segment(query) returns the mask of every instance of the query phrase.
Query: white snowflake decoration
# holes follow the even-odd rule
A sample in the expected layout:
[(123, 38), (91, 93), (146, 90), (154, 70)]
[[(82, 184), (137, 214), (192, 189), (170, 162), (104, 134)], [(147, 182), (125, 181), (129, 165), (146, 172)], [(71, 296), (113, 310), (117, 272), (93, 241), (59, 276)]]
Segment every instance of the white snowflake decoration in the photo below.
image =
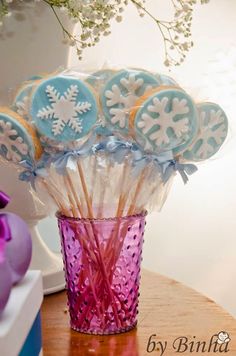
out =
[(78, 114), (82, 114), (90, 110), (92, 105), (88, 101), (83, 102), (77, 101), (77, 96), (79, 92), (77, 85), (71, 85), (62, 95), (52, 86), (48, 85), (46, 88), (46, 92), (48, 99), (49, 97), (50, 104), (38, 111), (37, 117), (43, 120), (51, 119), (53, 120), (52, 131), (55, 136), (56, 136), (62, 133), (67, 123), (71, 129), (77, 133), (81, 133), (83, 128), (82, 124), (82, 120), (78, 118)]
[[(211, 109), (210, 113), (209, 120), (207, 120), (207, 115), (205, 111), (200, 112), (200, 134), (198, 138), (202, 143), (197, 152), (197, 156), (202, 159), (206, 159), (215, 153), (216, 149), (210, 142), (209, 140), (213, 138), (218, 148), (222, 144), (225, 139), (227, 133), (226, 128), (224, 124), (225, 120), (221, 110), (216, 111)], [(219, 126), (215, 129), (213, 128)]]
[(18, 135), (17, 131), (13, 128), (11, 123), (0, 120), (0, 148), (5, 148), (6, 152), (6, 159), (15, 163), (19, 162), (22, 160), (22, 156), (23, 156), (27, 155), (29, 150), (28, 146), (24, 141), (22, 137), (18, 136)]
[[(121, 107), (116, 108), (112, 108), (108, 111), (112, 116), (111, 120), (112, 124), (118, 124), (121, 129), (126, 128), (126, 120), (127, 116), (130, 112), (130, 110), (135, 104), (138, 98), (137, 91), (144, 85), (144, 80), (141, 78), (136, 79), (134, 74), (130, 74), (128, 78), (122, 78), (120, 81), (120, 85), (128, 92), (124, 95), (121, 89), (116, 83), (112, 86), (111, 90), (107, 90), (105, 93), (105, 97), (107, 98), (106, 105), (109, 107), (119, 104)], [(153, 87), (150, 85), (148, 85), (145, 90), (145, 92)]]
[[(152, 102), (147, 108), (150, 113), (154, 113), (159, 115), (153, 117), (147, 113), (143, 113), (140, 121), (136, 124), (141, 130), (144, 135), (148, 136), (150, 140), (154, 142), (158, 146), (171, 143), (171, 139), (168, 135), (168, 129), (171, 128), (177, 138), (181, 139), (185, 133), (189, 132), (189, 118), (183, 117), (177, 121), (173, 121), (176, 115), (183, 115), (189, 113), (189, 108), (186, 99), (182, 99), (174, 98), (172, 104), (172, 110), (168, 112), (166, 111), (169, 100), (168, 97), (163, 97), (161, 100), (155, 97)], [(155, 131), (150, 134), (148, 134), (149, 131), (155, 127)]]
[(21, 116), (24, 117), (28, 117), (28, 108), (29, 98), (30, 97), (26, 96), (21, 101), (17, 101), (15, 104), (16, 108), (16, 112)]

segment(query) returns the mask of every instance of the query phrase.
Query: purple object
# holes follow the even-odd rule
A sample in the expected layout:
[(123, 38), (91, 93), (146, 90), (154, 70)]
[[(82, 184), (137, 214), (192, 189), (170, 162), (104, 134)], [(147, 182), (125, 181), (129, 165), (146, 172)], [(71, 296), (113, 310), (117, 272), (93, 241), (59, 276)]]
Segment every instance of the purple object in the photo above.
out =
[(4, 215), (10, 228), (11, 235), (11, 239), (6, 243), (5, 250), (5, 256), (9, 264), (11, 270), (12, 276), (12, 283), (15, 284), (19, 282), (23, 277), (27, 271), (31, 260), (32, 252), (32, 243), (31, 238), (27, 224), (18, 216), (12, 213), (6, 213)]
[(10, 228), (7, 221), (7, 214), (0, 214), (0, 239), (4, 240), (5, 241), (9, 241), (11, 238), (11, 233)]
[(85, 333), (98, 334), (111, 334), (124, 332), (134, 328), (137, 322), (140, 270), (145, 220), (146, 213), (127, 217), (97, 220), (68, 218), (58, 214), (58, 224), (60, 230), (68, 298), (68, 304), (70, 313), (72, 329)]
[[(0, 214), (0, 239), (2, 239), (6, 241), (10, 240), (11, 236), (10, 230), (9, 226), (7, 222), (6, 215), (4, 214)], [(10, 200), (10, 197), (6, 194), (4, 192), (0, 191), (0, 209), (2, 209), (6, 207)]]
[(0, 209), (1, 209), (5, 208), (10, 201), (10, 197), (5, 193), (1, 191), (0, 192)]
[(0, 252), (0, 298), (0, 315), (4, 308), (7, 303), (8, 299), (9, 298), (12, 285), (11, 275), (11, 271), (8, 262), (3, 257)]

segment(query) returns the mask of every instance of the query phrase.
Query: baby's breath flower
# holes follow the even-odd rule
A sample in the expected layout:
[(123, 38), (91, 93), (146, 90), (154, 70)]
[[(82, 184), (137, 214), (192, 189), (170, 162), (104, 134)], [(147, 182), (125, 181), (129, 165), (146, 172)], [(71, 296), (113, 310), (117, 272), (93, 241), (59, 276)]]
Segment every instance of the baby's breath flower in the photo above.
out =
[(117, 22), (121, 22), (123, 18), (121, 17), (123, 16), (117, 16), (116, 19)]
[[(165, 51), (165, 55), (164, 64), (168, 67), (172, 65), (179, 65), (184, 61), (186, 54), (193, 45), (191, 38), (191, 32), (192, 18), (194, 6), (198, 2), (202, 4), (208, 3), (211, 0), (171, 0), (174, 10), (174, 18), (170, 21), (163, 21), (157, 18), (149, 12), (146, 6), (146, 0), (41, 0), (50, 6), (62, 29), (64, 37), (63, 42), (68, 45), (75, 46), (79, 59), (82, 59), (83, 49), (94, 46), (100, 41), (101, 36), (107, 36), (111, 34), (111, 22), (114, 18), (118, 23), (122, 22), (123, 18), (122, 14), (129, 3), (133, 4), (141, 17), (145, 15), (149, 16), (156, 24), (163, 38)], [(66, 12), (73, 23), (79, 23), (82, 31), (80, 36), (76, 37), (69, 32), (64, 26), (59, 14), (61, 12)], [(12, 0), (0, 0), (0, 27), (4, 17), (12, 15), (10, 9)], [(16, 2), (22, 2), (22, 0), (13, 0)], [(36, 2), (40, 0), (33, 0)]]

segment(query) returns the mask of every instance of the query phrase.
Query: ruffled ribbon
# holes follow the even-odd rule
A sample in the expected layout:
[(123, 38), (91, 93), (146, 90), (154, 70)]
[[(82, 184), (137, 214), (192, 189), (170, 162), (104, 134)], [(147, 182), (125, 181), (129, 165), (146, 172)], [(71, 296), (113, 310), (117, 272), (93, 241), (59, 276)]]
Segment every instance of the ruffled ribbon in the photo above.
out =
[[(0, 214), (0, 263), (3, 258), (3, 254), (6, 241), (9, 241), (11, 238), (11, 233), (10, 228), (7, 221), (6, 214)], [(10, 200), (10, 197), (6, 194), (4, 192), (0, 191), (0, 209), (2, 209), (6, 207)]]
[(174, 172), (178, 172), (180, 175), (185, 185), (187, 183), (189, 179), (188, 176), (191, 175), (197, 171), (199, 169), (193, 164), (191, 164), (181, 163), (173, 159), (174, 160), (168, 161), (162, 164), (162, 169), (163, 169), (162, 173), (162, 177), (164, 182), (167, 182), (171, 176)]
[(138, 149), (136, 145), (130, 142), (120, 140), (120, 139), (114, 136), (109, 136), (106, 140), (102, 141), (95, 145), (94, 145), (92, 149), (93, 153), (102, 152), (106, 152), (110, 154), (113, 161), (119, 164), (123, 162), (125, 157), (130, 153), (135, 153)]
[(25, 170), (19, 174), (19, 179), (22, 181), (29, 182), (35, 191), (36, 189), (35, 184), (36, 178), (40, 176), (45, 178), (47, 176), (47, 172), (44, 166), (47, 161), (49, 156), (48, 155), (44, 157), (43, 157), (41, 161), (39, 161), (37, 165), (34, 164), (30, 161), (25, 160), (20, 162), (20, 165), (25, 168)]
[(72, 150), (61, 152), (57, 154), (53, 157), (52, 161), (56, 170), (58, 174), (63, 175), (66, 173), (66, 169), (68, 168), (75, 171), (77, 169), (76, 164), (78, 157), (80, 157), (88, 155), (93, 152), (93, 148), (96, 137), (94, 134), (90, 139), (83, 144), (80, 148)]
[(164, 152), (158, 155), (151, 154), (147, 154), (140, 150), (136, 150), (134, 154), (134, 158), (133, 165), (134, 169), (133, 171), (135, 175), (138, 175), (148, 164), (152, 162), (154, 165), (157, 171), (162, 174), (162, 164), (166, 163), (168, 161), (173, 159), (173, 155), (171, 151)]
[(157, 171), (160, 173), (164, 184), (167, 182), (174, 172), (178, 172), (183, 180), (185, 185), (189, 180), (188, 175), (191, 175), (197, 171), (197, 167), (193, 164), (187, 164), (179, 162), (173, 158), (173, 153), (170, 151), (163, 152), (158, 155), (149, 154), (145, 154), (141, 151), (136, 151), (133, 164), (134, 168), (134, 174), (136, 175), (140, 173), (148, 164), (152, 162)]

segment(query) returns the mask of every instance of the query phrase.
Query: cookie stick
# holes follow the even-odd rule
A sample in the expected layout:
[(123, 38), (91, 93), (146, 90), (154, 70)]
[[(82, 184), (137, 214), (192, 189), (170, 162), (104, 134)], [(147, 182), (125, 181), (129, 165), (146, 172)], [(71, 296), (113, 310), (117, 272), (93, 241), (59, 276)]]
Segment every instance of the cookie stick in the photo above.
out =
[[(106, 198), (107, 188), (107, 182), (103, 182), (105, 183), (103, 185), (102, 183), (102, 188), (100, 192), (100, 196), (99, 198), (98, 209), (97, 218), (103, 218), (104, 208), (104, 202), (106, 202)], [(110, 178), (109, 177), (112, 165), (110, 161), (109, 160), (108, 166), (106, 168), (106, 181)]]
[[(88, 88), (81, 81), (70, 78), (60, 77), (48, 80), (41, 83), (32, 94), (31, 115), (37, 128), (41, 134), (58, 141), (67, 142), (84, 137), (90, 130), (97, 118), (97, 112), (95, 100)], [(89, 218), (93, 218), (93, 213), (88, 194), (87, 186), (85, 180), (81, 163), (78, 160), (77, 166), (87, 205)], [(102, 268), (106, 284), (112, 301), (113, 301), (113, 295), (106, 276), (106, 271), (101, 256), (99, 256), (99, 262)], [(115, 315), (118, 323), (119, 319), (116, 310), (115, 305), (113, 305)], [(95, 233), (94, 236), (99, 252), (99, 243)], [(62, 110), (62, 106), (66, 106), (66, 110)], [(83, 122), (79, 116), (83, 116)], [(71, 115), (72, 109), (74, 115)], [(79, 99), (82, 94), (81, 101)], [(70, 109), (68, 112), (68, 105)]]
[(63, 215), (66, 216), (71, 216), (71, 214), (70, 212), (64, 205), (61, 201), (61, 197), (57, 195), (59, 193), (52, 192), (52, 186), (47, 183), (45, 179), (42, 179), (41, 182), (44, 186), (49, 195), (53, 200), (59, 208)]
[[(151, 91), (139, 99), (130, 115), (130, 123), (132, 131), (132, 134), (138, 142), (144, 145), (148, 144), (149, 152), (156, 154), (168, 151), (172, 151), (174, 155), (189, 145), (193, 140), (198, 129), (198, 119), (195, 105), (192, 100), (184, 91), (179, 88), (171, 87), (161, 87)], [(133, 200), (136, 202), (143, 179), (142, 173), (137, 184), (136, 193)], [(134, 208), (130, 207), (128, 211), (131, 212)]]

